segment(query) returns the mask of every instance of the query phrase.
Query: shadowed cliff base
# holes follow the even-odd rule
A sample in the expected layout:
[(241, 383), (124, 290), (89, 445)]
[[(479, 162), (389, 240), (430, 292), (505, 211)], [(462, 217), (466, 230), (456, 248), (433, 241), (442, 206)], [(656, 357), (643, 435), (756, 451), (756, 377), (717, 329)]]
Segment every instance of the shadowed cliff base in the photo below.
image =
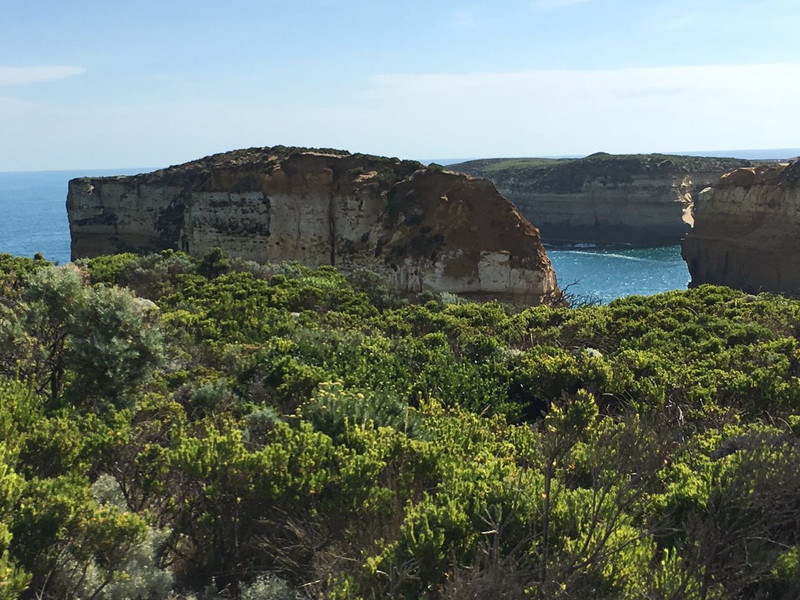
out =
[(728, 158), (713, 158), (657, 154), (635, 155), (612, 155), (600, 152), (581, 159), (554, 159), (532, 158), (474, 160), (449, 166), (453, 170), (490, 179), (502, 194), (517, 206), (521, 213), (540, 228), (543, 241), (549, 244), (597, 243), (624, 246), (650, 247), (676, 245), (692, 227), (692, 206), (700, 190), (717, 181), (722, 174), (732, 169), (752, 165), (750, 161)]
[(237, 150), (138, 176), (76, 179), (70, 182), (67, 205), (72, 241), (72, 259), (129, 251), (143, 253), (173, 248), (201, 256), (216, 246), (238, 257), (259, 262), (295, 260), (309, 266), (331, 265), (346, 271), (364, 267), (383, 275), (392, 287), (403, 292), (449, 292), (477, 298), (539, 304), (559, 297), (555, 275), (540, 241), (539, 232), (495, 188), (490, 181), (451, 172), (434, 165), (427, 168), (417, 162), (324, 149), (305, 149), (281, 147)]

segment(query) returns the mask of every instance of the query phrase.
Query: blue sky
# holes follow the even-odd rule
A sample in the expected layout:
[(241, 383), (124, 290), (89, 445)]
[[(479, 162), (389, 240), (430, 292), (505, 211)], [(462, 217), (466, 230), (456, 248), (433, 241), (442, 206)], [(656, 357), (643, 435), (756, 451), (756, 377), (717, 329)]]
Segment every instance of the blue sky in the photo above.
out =
[(600, 0), (443, 1), (399, 0), (170, 1), (6, 0), (0, 22), (0, 171), (163, 166), (230, 149), (278, 144), (331, 147), (415, 159), (586, 154), (597, 151), (636, 152), (800, 147), (800, 122), (795, 117), (800, 98), (800, 2), (793, 0)]

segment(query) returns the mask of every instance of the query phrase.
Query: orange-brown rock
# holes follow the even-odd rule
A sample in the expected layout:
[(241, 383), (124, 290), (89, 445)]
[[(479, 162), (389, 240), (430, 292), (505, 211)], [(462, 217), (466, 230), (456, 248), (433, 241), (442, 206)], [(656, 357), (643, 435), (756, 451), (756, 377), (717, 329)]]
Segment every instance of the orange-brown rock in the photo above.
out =
[(347, 271), (363, 267), (382, 274), (392, 286), (404, 292), (445, 291), (482, 299), (492, 298), (529, 303), (547, 302), (559, 295), (555, 275), (539, 239), (539, 233), (488, 181), (417, 163), (331, 150), (309, 150), (278, 147), (233, 151), (136, 177), (79, 178), (70, 182), (67, 205), (71, 231), (73, 259), (126, 251), (147, 252), (173, 247), (199, 256), (217, 246), (236, 256), (260, 262), (296, 260), (310, 266), (331, 265)]
[(738, 169), (723, 176), (719, 182), (701, 193), (695, 207), (695, 226), (683, 241), (682, 254), (688, 265), (691, 276), (691, 286), (709, 283), (725, 285), (751, 292), (767, 291), (797, 296), (800, 292), (800, 253), (797, 248), (800, 237), (800, 163), (782, 164)]

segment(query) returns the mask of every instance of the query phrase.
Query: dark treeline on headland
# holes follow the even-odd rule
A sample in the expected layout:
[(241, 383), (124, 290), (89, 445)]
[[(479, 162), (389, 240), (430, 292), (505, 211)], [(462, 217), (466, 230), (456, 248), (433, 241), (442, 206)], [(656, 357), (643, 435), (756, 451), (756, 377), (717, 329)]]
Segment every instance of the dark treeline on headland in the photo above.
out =
[(469, 303), (449, 294), (399, 297), (370, 271), (341, 274), (330, 266), (312, 270), (295, 264), (257, 265), (213, 251), (200, 259), (167, 251), (143, 257), (116, 254), (55, 268), (44, 261), (0, 256), (0, 598), (178, 599), (401, 598), (663, 599), (796, 598), (800, 595), (800, 379), (800, 302), (775, 295), (751, 295), (712, 285), (649, 297), (633, 296), (602, 306), (558, 308)]

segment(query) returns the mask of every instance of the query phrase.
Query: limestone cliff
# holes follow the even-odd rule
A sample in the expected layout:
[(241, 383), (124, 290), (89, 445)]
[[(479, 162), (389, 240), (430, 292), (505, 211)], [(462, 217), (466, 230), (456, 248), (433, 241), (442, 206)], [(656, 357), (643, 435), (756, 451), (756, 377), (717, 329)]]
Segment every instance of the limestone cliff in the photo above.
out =
[(515, 204), (524, 216), (539, 227), (544, 242), (553, 244), (585, 242), (647, 246), (675, 245), (690, 230), (692, 222), (692, 204), (698, 192), (715, 181), (725, 172), (734, 168), (750, 165), (749, 161), (654, 154), (644, 155), (613, 155), (598, 153), (582, 159), (494, 159), (473, 161), (452, 165), (447, 168), (492, 180), (503, 195)]
[(200, 255), (217, 246), (244, 259), (262, 262), (296, 260), (310, 266), (332, 265), (344, 270), (366, 267), (385, 276), (391, 285), (403, 292), (446, 291), (482, 299), (493, 298), (531, 303), (547, 302), (559, 295), (555, 275), (539, 239), (539, 232), (487, 181), (407, 161), (328, 150), (309, 150), (278, 147), (233, 151), (147, 174), (127, 177), (81, 178), (70, 181), (67, 207), (72, 235), (72, 259), (125, 251), (144, 252), (173, 248)]
[(768, 291), (800, 296), (800, 253), (797, 248), (800, 237), (800, 162), (789, 165), (783, 164), (739, 169), (726, 174), (718, 183), (702, 192), (695, 208), (695, 226), (683, 242), (682, 254), (688, 265), (691, 276), (691, 286), (707, 283), (726, 285), (751, 292)]

